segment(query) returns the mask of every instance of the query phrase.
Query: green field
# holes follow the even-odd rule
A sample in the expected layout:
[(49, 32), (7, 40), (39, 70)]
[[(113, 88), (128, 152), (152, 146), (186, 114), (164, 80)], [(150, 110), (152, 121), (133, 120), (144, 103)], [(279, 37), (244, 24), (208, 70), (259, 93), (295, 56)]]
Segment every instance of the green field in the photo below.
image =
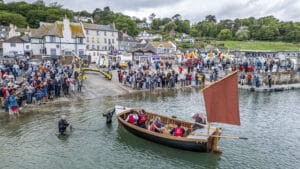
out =
[(275, 51), (300, 51), (300, 43), (296, 44), (297, 43), (276, 42), (257, 41), (217, 41), (215, 42), (217, 46), (222, 47), (222, 46), (229, 49), (230, 50), (256, 50)]

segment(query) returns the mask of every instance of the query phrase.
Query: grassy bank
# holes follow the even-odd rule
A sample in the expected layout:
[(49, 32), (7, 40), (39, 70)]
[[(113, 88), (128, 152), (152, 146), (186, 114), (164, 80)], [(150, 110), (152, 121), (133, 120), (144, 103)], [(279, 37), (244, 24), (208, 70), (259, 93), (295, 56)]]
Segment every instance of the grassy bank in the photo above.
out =
[(300, 51), (300, 44), (292, 43), (280, 42), (276, 42), (258, 41), (216, 41), (215, 43), (218, 47), (225, 48), (229, 48), (229, 50), (258, 50), (277, 51)]

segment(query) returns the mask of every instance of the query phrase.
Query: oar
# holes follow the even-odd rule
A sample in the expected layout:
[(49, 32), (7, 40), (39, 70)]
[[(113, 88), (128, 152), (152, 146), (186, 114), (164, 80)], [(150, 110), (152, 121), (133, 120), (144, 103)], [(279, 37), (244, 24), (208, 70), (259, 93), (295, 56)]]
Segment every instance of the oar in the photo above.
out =
[(233, 136), (219, 135), (221, 136), (216, 135), (202, 134), (193, 134), (191, 135), (198, 136), (209, 136), (219, 138), (223, 138), (238, 139), (242, 139), (246, 140), (249, 139), (245, 137)]

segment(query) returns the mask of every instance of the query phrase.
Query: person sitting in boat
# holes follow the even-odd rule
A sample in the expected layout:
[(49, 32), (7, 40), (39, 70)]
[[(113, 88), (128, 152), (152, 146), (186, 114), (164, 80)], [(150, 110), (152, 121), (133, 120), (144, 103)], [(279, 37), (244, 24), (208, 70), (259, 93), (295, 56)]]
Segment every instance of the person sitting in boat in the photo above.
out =
[(184, 135), (185, 131), (185, 129), (181, 127), (181, 123), (179, 121), (177, 124), (177, 127), (173, 128), (170, 132), (170, 134), (174, 136), (181, 137)]
[(129, 114), (126, 119), (125, 121), (126, 121), (132, 124), (136, 125), (139, 118), (138, 114), (136, 112), (132, 112), (134, 113)]
[(195, 123), (200, 123), (198, 124), (194, 124), (192, 127), (192, 129), (193, 131), (197, 129), (203, 128), (203, 126), (199, 124), (206, 124), (206, 119), (202, 113), (196, 113), (194, 114), (193, 114), (192, 118), (195, 119)]
[(164, 124), (160, 122), (160, 118), (158, 117), (157, 117), (152, 121), (150, 121), (149, 130), (154, 132), (163, 133), (164, 129)]
[(70, 130), (72, 130), (72, 125), (71, 124), (67, 122), (66, 117), (65, 115), (62, 115), (58, 123), (58, 126), (60, 134), (65, 134), (67, 128), (70, 127)]
[(138, 124), (137, 122), (138, 126), (139, 126), (146, 129), (146, 123), (145, 125), (147, 118), (147, 114), (146, 116), (145, 110), (142, 109), (140, 114), (139, 115)]

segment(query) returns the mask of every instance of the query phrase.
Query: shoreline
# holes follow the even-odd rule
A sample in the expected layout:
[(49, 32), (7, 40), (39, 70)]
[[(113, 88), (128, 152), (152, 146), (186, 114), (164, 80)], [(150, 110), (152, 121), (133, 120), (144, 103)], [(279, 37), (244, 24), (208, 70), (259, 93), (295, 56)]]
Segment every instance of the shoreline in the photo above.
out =
[[(92, 99), (99, 97), (117, 97), (124, 96), (128, 94), (151, 93), (163, 92), (176, 91), (191, 89), (201, 90), (212, 82), (207, 81), (204, 86), (198, 85), (200, 86), (190, 85), (182, 87), (177, 84), (172, 88), (162, 88), (160, 87), (152, 89), (134, 89), (119, 82), (116, 76), (116, 72), (113, 72), (114, 77), (110, 80), (107, 80), (101, 73), (90, 72), (86, 74), (88, 78), (83, 87), (83, 93), (78, 93), (75, 91), (70, 91), (70, 96), (67, 97), (63, 96), (39, 105), (40, 104), (31, 104), (24, 106), (20, 107), (20, 116), (34, 112), (42, 112), (49, 111), (45, 108), (53, 106), (58, 106), (74, 102), (86, 101)], [(273, 85), (270, 89), (267, 85), (257, 88), (254, 86), (242, 85), (238, 84), (238, 88), (242, 90), (247, 90), (253, 92), (275, 92), (300, 89), (300, 83), (295, 83), (291, 84), (287, 84)], [(7, 114), (3, 108), (0, 112), (1, 116)], [(111, 89), (115, 93), (109, 93)], [(96, 78), (92, 76), (96, 76)]]

